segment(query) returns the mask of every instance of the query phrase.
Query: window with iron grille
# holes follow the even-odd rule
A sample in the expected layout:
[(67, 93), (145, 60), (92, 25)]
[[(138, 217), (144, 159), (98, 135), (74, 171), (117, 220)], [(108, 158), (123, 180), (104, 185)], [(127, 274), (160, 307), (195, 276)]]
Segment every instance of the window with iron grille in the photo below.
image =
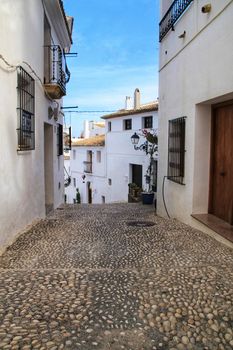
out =
[(57, 155), (59, 156), (63, 155), (63, 126), (62, 124), (58, 124), (57, 127)]
[(33, 78), (20, 66), (17, 71), (17, 98), (18, 102), (17, 104), (18, 124), (17, 128), (18, 138), (18, 150), (20, 151), (31, 150), (35, 149), (35, 82)]
[(153, 128), (153, 117), (151, 116), (146, 116), (148, 117), (143, 117), (143, 128), (149, 128), (147, 129), (152, 128)]
[(168, 145), (168, 179), (180, 184), (184, 184), (185, 161), (185, 123), (186, 117), (183, 117), (175, 119), (169, 121)]
[(132, 128), (132, 119), (125, 119), (123, 122), (124, 130), (131, 130)]

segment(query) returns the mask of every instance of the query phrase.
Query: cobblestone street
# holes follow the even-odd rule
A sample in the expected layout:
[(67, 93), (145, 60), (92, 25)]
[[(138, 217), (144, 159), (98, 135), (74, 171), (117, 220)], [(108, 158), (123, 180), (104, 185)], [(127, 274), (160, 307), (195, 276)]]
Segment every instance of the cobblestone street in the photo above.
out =
[[(233, 251), (203, 233), (174, 220), (166, 220), (156, 217), (152, 208), (136, 204), (115, 204), (111, 205), (71, 205), (59, 209), (21, 235), (6, 251), (0, 259), (0, 350), (58, 349), (107, 350), (151, 350), (159, 349), (182, 350), (190, 349), (229, 350), (233, 348)], [(143, 227), (145, 222), (149, 223), (147, 227)]]

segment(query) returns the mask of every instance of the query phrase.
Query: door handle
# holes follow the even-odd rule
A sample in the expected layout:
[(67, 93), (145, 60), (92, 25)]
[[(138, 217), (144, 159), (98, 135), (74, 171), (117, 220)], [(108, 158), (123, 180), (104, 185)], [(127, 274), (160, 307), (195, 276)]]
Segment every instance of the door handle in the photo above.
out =
[(225, 176), (226, 174), (226, 173), (222, 171), (221, 173), (220, 171), (220, 176)]

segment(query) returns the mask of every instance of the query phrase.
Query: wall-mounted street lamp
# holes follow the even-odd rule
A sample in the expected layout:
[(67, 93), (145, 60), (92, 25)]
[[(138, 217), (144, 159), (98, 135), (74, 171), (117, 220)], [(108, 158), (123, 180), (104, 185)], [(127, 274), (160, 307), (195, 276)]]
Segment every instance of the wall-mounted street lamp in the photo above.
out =
[(139, 146), (137, 146), (138, 143), (140, 139), (140, 136), (135, 132), (131, 137), (131, 141), (134, 146), (134, 149), (137, 150), (141, 150), (146, 152), (147, 155), (148, 153), (148, 141), (146, 141), (142, 144)]

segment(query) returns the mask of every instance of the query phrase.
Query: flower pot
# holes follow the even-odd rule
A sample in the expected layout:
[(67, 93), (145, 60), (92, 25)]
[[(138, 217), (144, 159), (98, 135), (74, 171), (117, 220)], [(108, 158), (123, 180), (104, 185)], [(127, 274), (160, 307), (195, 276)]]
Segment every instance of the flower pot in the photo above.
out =
[(145, 192), (143, 192), (141, 193), (142, 197), (142, 203), (145, 204), (153, 204), (154, 196), (154, 192), (149, 193)]

